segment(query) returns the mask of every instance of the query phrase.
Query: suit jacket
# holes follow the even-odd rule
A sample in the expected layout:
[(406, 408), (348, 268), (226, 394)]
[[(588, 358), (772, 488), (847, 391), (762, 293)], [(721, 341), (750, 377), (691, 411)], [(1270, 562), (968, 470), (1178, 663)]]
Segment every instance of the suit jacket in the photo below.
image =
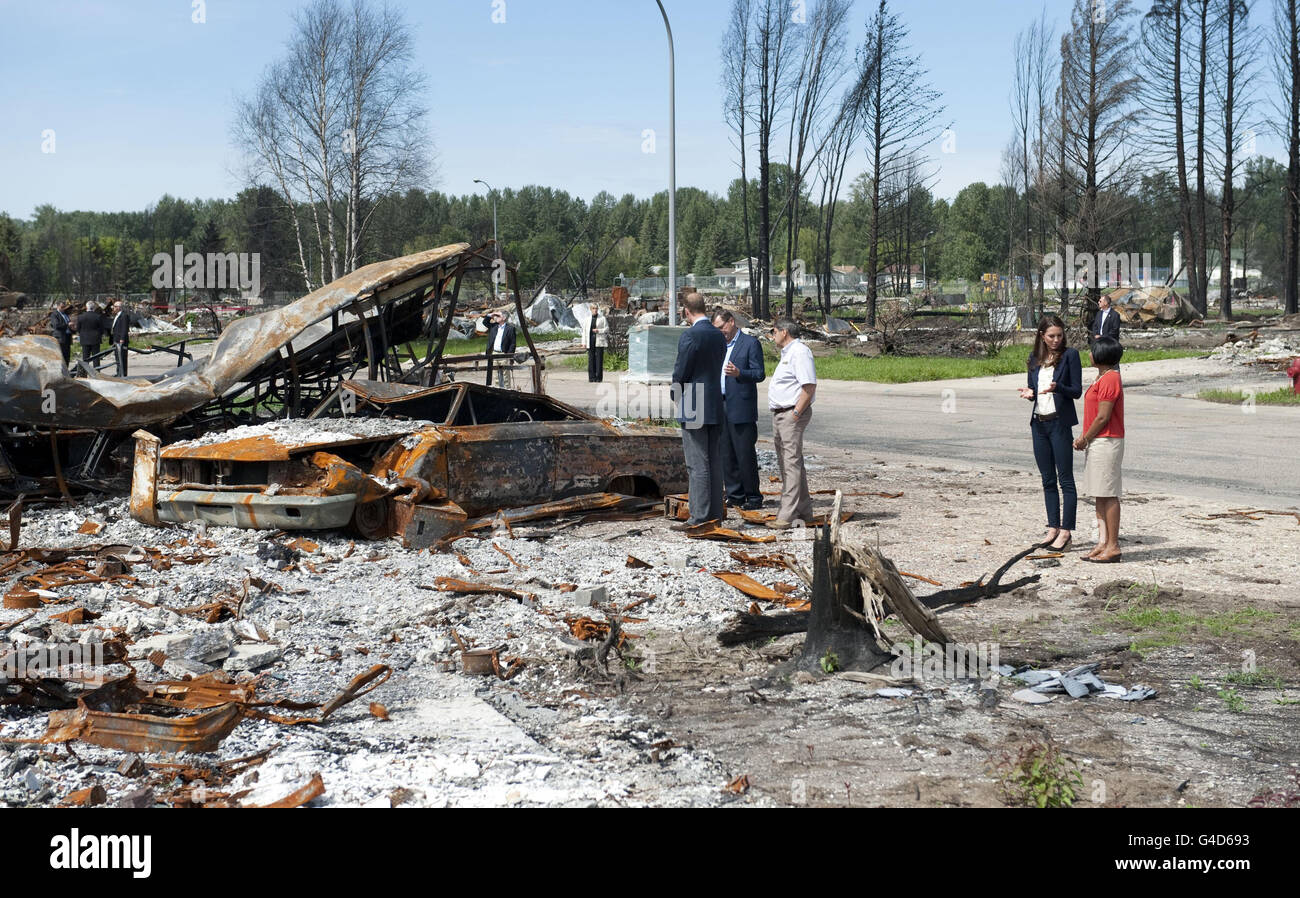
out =
[(488, 330), (488, 354), (495, 354), (511, 356), (516, 352), (516, 327), (507, 322), (501, 325), (504, 334), (502, 344), (503, 348), (499, 354), (495, 350), (498, 326), (493, 324)]
[[(1055, 367), (1053, 377), (1056, 387), (1053, 393), (1056, 399), (1057, 412), (1068, 426), (1072, 427), (1078, 423), (1078, 419), (1074, 403), (1082, 394), (1081, 360), (1078, 351), (1072, 348), (1067, 348)], [(1037, 392), (1039, 367), (1037, 356), (1031, 355), (1029, 360), (1028, 375), (1028, 387), (1034, 394), (1031, 406), (1031, 423), (1037, 404)]]
[(763, 381), (766, 376), (762, 351), (758, 339), (739, 330), (732, 350), (730, 360), (740, 372), (738, 376), (727, 376), (724, 396), (726, 419), (728, 423), (755, 423), (758, 419), (757, 384)]
[(680, 391), (681, 400), (678, 418), (684, 425), (717, 425), (725, 422), (720, 380), (723, 363), (726, 353), (726, 340), (721, 331), (714, 327), (706, 317), (701, 317), (692, 326), (685, 329), (680, 338), (672, 382)]
[(66, 343), (71, 341), (70, 318), (60, 310), (56, 308), (50, 311), (50, 326), (52, 335), (59, 343)]
[(108, 323), (100, 313), (91, 311), (83, 311), (77, 316), (76, 329), (83, 347), (87, 345), (98, 347), (102, 341), (103, 336), (107, 328)]
[(111, 341), (114, 343), (125, 343), (129, 341), (130, 313), (125, 310), (114, 314), (111, 326)]
[(1120, 319), (1118, 313), (1112, 308), (1107, 313), (1104, 324), (1101, 320), (1101, 314), (1100, 310), (1096, 313), (1093, 324), (1090, 330), (1091, 339), (1095, 340), (1098, 336), (1110, 337), (1118, 341), (1120, 333)]

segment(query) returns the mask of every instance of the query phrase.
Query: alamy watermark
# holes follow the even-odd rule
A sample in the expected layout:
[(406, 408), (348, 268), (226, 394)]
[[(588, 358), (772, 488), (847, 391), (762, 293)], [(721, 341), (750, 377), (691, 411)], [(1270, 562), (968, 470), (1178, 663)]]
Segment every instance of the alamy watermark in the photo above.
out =
[(1058, 252), (1051, 252), (1043, 256), (1044, 284), (1051, 285), (1075, 284), (1080, 287), (1133, 285), (1146, 287), (1152, 285), (1153, 267), (1151, 253), (1076, 253), (1073, 244), (1066, 244), (1064, 256)]
[(672, 384), (666, 390), (663, 385), (656, 386), (620, 377), (617, 383), (603, 383), (598, 386), (593, 412), (597, 417), (630, 420), (650, 419), (655, 420), (684, 419), (683, 428), (696, 429), (704, 425), (698, 410), (703, 409), (705, 385), (700, 383)]
[(182, 245), (176, 244), (171, 254), (161, 252), (154, 255), (151, 261), (154, 267), (151, 282), (156, 289), (179, 287), (191, 289), (241, 289), (260, 296), (260, 253), (185, 253)]
[(0, 676), (12, 680), (25, 680), (47, 678), (69, 679), (74, 678), (91, 685), (99, 685), (103, 683), (104, 649), (102, 643), (75, 643), (59, 642), (53, 643), (30, 642), (15, 645), (0, 658)]

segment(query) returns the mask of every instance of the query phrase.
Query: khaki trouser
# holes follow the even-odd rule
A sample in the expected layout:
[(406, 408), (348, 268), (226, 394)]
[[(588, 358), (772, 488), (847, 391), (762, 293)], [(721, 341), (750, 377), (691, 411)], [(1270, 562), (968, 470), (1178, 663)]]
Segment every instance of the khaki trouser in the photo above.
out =
[(803, 442), (804, 432), (811, 416), (811, 405), (797, 418), (792, 410), (773, 413), (773, 435), (782, 483), (782, 490), (777, 518), (787, 522), (799, 519), (808, 522), (813, 513), (803, 456)]

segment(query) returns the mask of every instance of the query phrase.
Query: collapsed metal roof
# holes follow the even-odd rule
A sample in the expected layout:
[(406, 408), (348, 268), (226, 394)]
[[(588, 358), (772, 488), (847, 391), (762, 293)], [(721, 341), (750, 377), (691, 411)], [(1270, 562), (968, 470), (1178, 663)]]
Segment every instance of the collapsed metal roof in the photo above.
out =
[[(468, 243), (457, 243), (365, 266), (284, 307), (233, 321), (222, 333), (208, 357), (177, 368), (156, 379), (130, 378), (74, 378), (64, 364), (59, 347), (53, 337), (29, 335), (0, 340), (0, 423), (59, 428), (124, 428), (165, 421), (215, 401), (254, 377), (259, 367), (277, 361), (277, 356), (290, 363), (305, 349), (336, 332), (337, 328), (320, 326), (329, 319), (352, 320), (369, 340), (367, 322), (386, 301), (406, 295), (451, 273), (470, 250)], [(294, 381), (301, 381), (304, 372), (296, 371)]]

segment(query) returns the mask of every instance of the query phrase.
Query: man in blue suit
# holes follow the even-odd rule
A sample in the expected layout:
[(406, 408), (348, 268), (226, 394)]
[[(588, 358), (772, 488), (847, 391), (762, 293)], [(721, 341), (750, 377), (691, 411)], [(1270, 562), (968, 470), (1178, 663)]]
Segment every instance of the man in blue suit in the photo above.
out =
[(762, 351), (758, 339), (742, 332), (732, 312), (719, 307), (713, 313), (713, 323), (728, 342), (720, 379), (724, 402), (725, 418), (721, 442), (721, 452), (726, 488), (726, 505), (755, 511), (762, 507), (756, 451), (757, 431), (757, 385), (766, 378)]
[(683, 448), (688, 472), (690, 518), (685, 524), (673, 526), (679, 530), (710, 521), (721, 521), (725, 516), (720, 444), (725, 418), (720, 379), (726, 353), (726, 341), (722, 333), (712, 326), (707, 315), (704, 298), (698, 292), (685, 296), (682, 310), (689, 325), (680, 338), (673, 376), (673, 387), (679, 398)]

